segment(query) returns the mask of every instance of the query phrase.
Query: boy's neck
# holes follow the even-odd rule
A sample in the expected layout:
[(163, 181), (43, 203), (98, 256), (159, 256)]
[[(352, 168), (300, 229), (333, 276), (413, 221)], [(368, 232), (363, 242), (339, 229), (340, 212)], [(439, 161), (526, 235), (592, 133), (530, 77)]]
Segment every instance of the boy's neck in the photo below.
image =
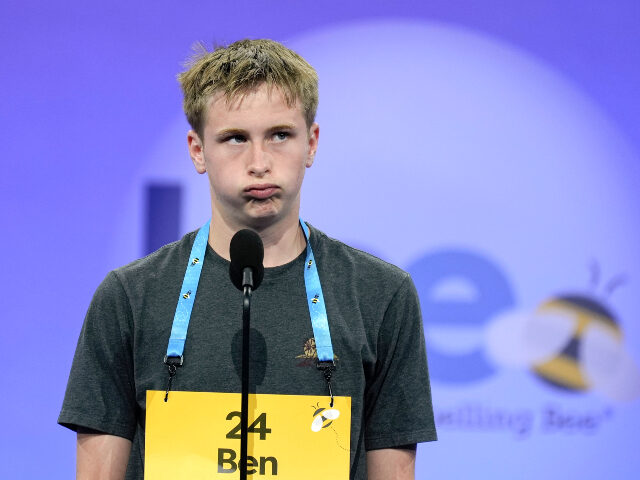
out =
[(259, 234), (264, 246), (264, 266), (268, 268), (286, 264), (293, 260), (302, 253), (306, 246), (306, 239), (297, 219), (282, 222), (262, 228), (253, 228), (249, 226), (230, 226), (220, 216), (213, 215), (209, 235), (209, 243), (215, 252), (225, 259), (230, 260), (229, 247), (231, 239), (235, 233), (243, 228), (251, 228)]

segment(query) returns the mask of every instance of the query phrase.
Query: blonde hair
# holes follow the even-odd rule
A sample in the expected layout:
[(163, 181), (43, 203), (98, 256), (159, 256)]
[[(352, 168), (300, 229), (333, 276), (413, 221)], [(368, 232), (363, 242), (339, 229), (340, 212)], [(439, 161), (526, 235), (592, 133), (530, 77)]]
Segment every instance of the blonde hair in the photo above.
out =
[(250, 40), (245, 38), (226, 47), (218, 47), (209, 52), (201, 43), (196, 46), (196, 54), (186, 62), (187, 69), (178, 75), (183, 94), (183, 108), (189, 123), (202, 140), (206, 117), (208, 102), (215, 93), (222, 92), (228, 101), (236, 100), (253, 91), (265, 82), (270, 89), (275, 86), (281, 91), (288, 106), (292, 108), (299, 102), (308, 128), (314, 122), (318, 101), (318, 78), (315, 69), (300, 56), (280, 43), (266, 39)]

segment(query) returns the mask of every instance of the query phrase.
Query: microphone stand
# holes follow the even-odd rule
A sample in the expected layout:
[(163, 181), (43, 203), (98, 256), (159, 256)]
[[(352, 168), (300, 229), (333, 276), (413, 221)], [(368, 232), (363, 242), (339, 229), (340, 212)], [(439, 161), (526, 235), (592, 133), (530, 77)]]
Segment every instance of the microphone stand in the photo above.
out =
[(248, 425), (250, 362), (250, 307), (252, 290), (257, 289), (264, 275), (264, 269), (263, 265), (264, 251), (262, 240), (257, 233), (249, 229), (244, 229), (236, 232), (231, 240), (229, 252), (231, 258), (229, 272), (232, 283), (243, 292), (243, 323), (242, 346), (241, 402), (240, 421), (240, 457), (239, 462), (240, 480), (246, 480), (248, 472), (247, 458), (248, 440)]
[(241, 416), (240, 476), (240, 480), (247, 480), (247, 461), (248, 439), (248, 406), (249, 388), (250, 352), (250, 313), (251, 295), (253, 282), (251, 269), (245, 268), (243, 275), (246, 279), (243, 283), (243, 319), (242, 364)]

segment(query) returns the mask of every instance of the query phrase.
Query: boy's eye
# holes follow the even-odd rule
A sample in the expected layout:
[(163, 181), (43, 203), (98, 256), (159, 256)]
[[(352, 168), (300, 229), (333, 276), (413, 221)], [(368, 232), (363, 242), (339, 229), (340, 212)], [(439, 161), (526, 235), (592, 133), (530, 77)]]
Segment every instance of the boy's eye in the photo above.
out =
[(277, 141), (283, 141), (287, 139), (290, 135), (290, 133), (288, 132), (277, 132), (273, 134), (273, 139)]
[(230, 136), (225, 138), (225, 141), (232, 144), (237, 144), (242, 143), (246, 141), (245, 137), (242, 135), (232, 135)]

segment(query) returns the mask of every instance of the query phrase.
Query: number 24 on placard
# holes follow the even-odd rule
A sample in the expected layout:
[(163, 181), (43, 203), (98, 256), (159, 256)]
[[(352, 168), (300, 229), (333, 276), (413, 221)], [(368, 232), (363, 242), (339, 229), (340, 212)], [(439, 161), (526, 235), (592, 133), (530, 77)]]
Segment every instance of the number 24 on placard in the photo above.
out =
[[(266, 413), (261, 413), (254, 422), (249, 425), (247, 429), (248, 433), (258, 433), (260, 440), (265, 440), (267, 435), (273, 431), (269, 428), (267, 428), (267, 422)], [(239, 422), (226, 434), (226, 438), (231, 439), (240, 439), (241, 423), (240, 424), (241, 414), (239, 411), (232, 411), (227, 415), (226, 420), (230, 420), (237, 416)]]

